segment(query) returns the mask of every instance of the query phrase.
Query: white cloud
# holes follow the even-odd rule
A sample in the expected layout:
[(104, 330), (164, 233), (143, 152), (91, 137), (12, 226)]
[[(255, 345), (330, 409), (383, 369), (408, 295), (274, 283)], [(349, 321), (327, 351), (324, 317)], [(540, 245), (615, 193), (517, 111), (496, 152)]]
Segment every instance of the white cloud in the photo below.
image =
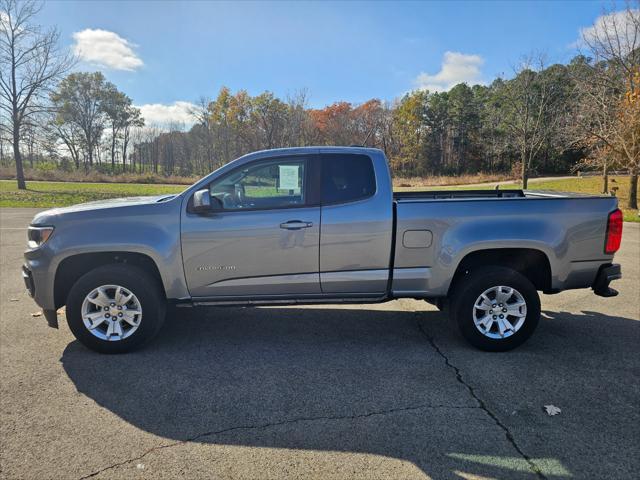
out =
[(193, 103), (182, 101), (177, 101), (172, 104), (162, 104), (158, 103), (152, 104), (146, 104), (137, 106), (141, 111), (147, 125), (167, 125), (173, 123), (181, 123), (185, 125), (192, 125), (195, 121), (191, 113), (195, 107)]
[(418, 89), (436, 92), (447, 91), (459, 83), (466, 83), (470, 85), (483, 83), (482, 78), (481, 68), (484, 63), (484, 59), (479, 55), (467, 54), (456, 52), (447, 51), (444, 55), (440, 71), (434, 74), (420, 73), (414, 81)]
[(4, 31), (6, 27), (9, 23), (9, 17), (5, 12), (1, 12), (0, 10), (0, 31)]
[(101, 66), (117, 70), (127, 70), (131, 71), (143, 66), (143, 62), (132, 49), (136, 46), (112, 31), (98, 29), (86, 29), (72, 34), (75, 41), (73, 47), (74, 52), (81, 60)]
[(578, 40), (569, 47), (576, 48), (587, 48), (591, 45), (603, 42), (608, 43), (610, 38), (622, 54), (627, 54), (632, 50), (640, 47), (640, 9), (631, 9), (627, 10), (618, 11), (599, 16), (591, 26), (580, 29)]

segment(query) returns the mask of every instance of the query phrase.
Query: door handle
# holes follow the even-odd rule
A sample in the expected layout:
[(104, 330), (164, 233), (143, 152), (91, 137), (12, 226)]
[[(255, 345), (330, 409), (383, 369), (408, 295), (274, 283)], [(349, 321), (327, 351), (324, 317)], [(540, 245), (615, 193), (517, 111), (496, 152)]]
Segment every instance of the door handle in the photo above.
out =
[(297, 220), (294, 220), (283, 223), (280, 224), (280, 228), (284, 229), (293, 230), (297, 230), (305, 228), (308, 228), (313, 226), (313, 222), (306, 222)]

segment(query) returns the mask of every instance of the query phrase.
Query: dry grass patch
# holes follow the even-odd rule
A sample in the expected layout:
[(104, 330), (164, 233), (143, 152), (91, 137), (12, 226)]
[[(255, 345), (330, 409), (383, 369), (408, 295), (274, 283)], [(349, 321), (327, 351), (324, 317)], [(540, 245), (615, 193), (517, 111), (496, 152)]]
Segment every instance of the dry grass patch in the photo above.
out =
[[(43, 170), (26, 168), (24, 172), (26, 181), (58, 182), (101, 183), (155, 184), (184, 185), (190, 185), (203, 177), (193, 176), (164, 175), (151, 173), (123, 173), (114, 175), (92, 171), (75, 170), (69, 172), (61, 170)], [(0, 167), (0, 179), (5, 180), (15, 180), (16, 176), (15, 171), (15, 167)]]
[(476, 174), (465, 174), (457, 176), (437, 176), (415, 177), (398, 177), (393, 179), (393, 184), (394, 188), (415, 188), (437, 186), (462, 185), (478, 184), (492, 182), (513, 180), (513, 176), (505, 173), (503, 174), (478, 173)]

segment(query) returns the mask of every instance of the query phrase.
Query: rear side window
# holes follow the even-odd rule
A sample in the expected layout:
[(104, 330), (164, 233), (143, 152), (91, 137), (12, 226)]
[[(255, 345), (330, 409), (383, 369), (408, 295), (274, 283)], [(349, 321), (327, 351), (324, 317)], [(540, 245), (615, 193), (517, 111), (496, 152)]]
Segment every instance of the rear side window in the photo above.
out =
[(376, 189), (375, 175), (371, 159), (365, 155), (341, 154), (322, 155), (322, 204), (349, 202), (369, 197), (375, 193)]

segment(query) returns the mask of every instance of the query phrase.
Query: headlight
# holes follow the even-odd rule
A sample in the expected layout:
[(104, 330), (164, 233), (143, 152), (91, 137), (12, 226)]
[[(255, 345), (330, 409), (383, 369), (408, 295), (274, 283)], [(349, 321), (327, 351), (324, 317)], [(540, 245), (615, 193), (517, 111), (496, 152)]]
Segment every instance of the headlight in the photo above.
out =
[(38, 247), (45, 243), (49, 239), (53, 232), (54, 227), (48, 226), (39, 227), (35, 226), (28, 226), (28, 244), (29, 248), (33, 249)]

